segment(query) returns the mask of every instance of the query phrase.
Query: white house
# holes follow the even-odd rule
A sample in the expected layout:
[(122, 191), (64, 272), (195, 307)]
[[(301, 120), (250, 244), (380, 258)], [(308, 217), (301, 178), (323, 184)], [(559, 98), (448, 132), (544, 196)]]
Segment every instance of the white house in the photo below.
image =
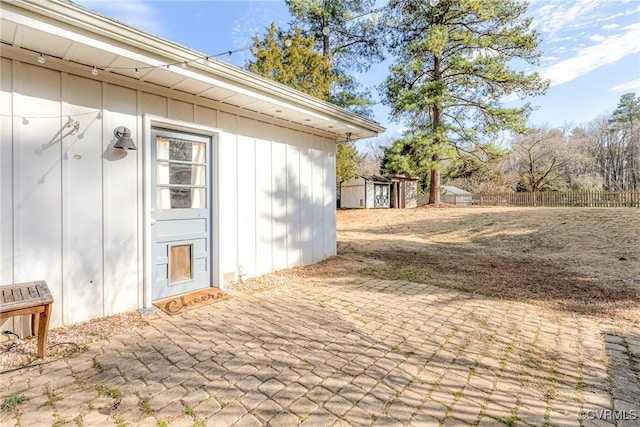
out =
[(164, 39), (146, 33), (66, 1), (0, 1), (1, 60), (0, 113), (0, 285), (46, 279), (55, 300), (51, 325), (63, 325), (149, 306), (156, 299), (211, 286), (223, 287), (228, 283), (290, 267), (312, 264), (336, 253), (335, 142), (375, 136), (384, 129), (377, 123)]

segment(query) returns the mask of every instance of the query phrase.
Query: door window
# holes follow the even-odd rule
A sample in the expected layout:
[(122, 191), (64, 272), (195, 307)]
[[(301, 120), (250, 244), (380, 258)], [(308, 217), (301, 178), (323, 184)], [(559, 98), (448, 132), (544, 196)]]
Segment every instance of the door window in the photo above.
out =
[(156, 209), (203, 209), (207, 207), (206, 168), (206, 144), (202, 142), (191, 141), (177, 138), (158, 136), (156, 140), (157, 164), (156, 189)]

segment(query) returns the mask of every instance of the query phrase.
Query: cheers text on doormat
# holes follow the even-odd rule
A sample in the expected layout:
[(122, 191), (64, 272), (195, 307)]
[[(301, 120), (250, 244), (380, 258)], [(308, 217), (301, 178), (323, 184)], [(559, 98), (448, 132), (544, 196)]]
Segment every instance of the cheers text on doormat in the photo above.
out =
[(170, 315), (175, 315), (188, 310), (197, 308), (229, 298), (230, 296), (224, 293), (218, 288), (208, 288), (191, 293), (178, 296), (153, 302), (153, 304), (164, 312)]

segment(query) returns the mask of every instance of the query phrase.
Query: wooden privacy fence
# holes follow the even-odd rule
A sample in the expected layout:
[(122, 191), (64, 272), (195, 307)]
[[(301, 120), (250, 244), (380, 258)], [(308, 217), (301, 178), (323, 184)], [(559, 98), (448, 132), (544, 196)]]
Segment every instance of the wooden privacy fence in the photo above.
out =
[(472, 205), (495, 206), (558, 207), (640, 207), (640, 192), (609, 192), (601, 191), (599, 192), (553, 192), (519, 193), (483, 194), (473, 194)]

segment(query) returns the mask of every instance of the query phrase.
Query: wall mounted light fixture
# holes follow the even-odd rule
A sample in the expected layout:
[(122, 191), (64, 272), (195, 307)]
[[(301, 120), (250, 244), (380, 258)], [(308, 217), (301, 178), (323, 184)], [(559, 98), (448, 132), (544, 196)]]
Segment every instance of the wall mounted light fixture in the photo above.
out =
[(114, 130), (114, 134), (116, 137), (116, 143), (114, 144), (114, 148), (122, 149), (127, 150), (138, 150), (134, 142), (131, 137), (131, 131), (127, 128), (123, 126), (119, 126)]
[(80, 128), (80, 124), (78, 120), (74, 120), (70, 117), (69, 116), (68, 121), (66, 125), (65, 124), (66, 128), (72, 129), (69, 131), (69, 135), (74, 135), (78, 132)]

